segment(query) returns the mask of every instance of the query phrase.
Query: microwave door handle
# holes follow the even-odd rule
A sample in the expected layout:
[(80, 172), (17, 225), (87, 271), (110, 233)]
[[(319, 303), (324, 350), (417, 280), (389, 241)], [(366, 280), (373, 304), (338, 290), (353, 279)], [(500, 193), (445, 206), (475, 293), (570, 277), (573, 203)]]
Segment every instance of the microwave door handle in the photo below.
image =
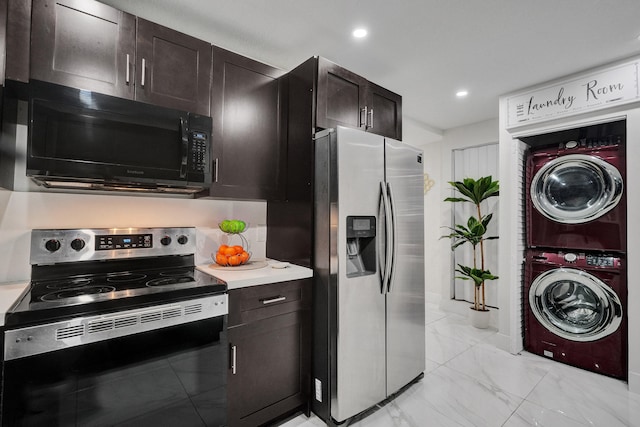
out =
[(185, 178), (187, 173), (188, 151), (188, 136), (185, 124), (184, 118), (180, 117), (180, 129), (182, 150), (182, 161), (180, 171), (180, 178)]

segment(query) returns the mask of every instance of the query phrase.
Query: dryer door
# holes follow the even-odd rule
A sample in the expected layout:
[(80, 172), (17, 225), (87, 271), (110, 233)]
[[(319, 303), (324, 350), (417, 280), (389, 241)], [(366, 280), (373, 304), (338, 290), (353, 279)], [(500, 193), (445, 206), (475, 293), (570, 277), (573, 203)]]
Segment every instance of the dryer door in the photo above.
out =
[(573, 154), (557, 158), (544, 165), (535, 175), (531, 183), (530, 194), (533, 205), (542, 215), (556, 222), (571, 224), (583, 223), (596, 219), (615, 207), (621, 199), (623, 191), (623, 181), (620, 173), (614, 166), (599, 158), (592, 156), (580, 154)]
[(530, 288), (529, 297), (530, 308), (539, 322), (552, 333), (566, 339), (581, 342), (598, 340), (616, 331), (622, 322), (622, 305), (620, 299), (613, 290), (598, 278), (584, 271), (567, 268), (557, 268), (546, 272), (538, 276), (533, 282)]

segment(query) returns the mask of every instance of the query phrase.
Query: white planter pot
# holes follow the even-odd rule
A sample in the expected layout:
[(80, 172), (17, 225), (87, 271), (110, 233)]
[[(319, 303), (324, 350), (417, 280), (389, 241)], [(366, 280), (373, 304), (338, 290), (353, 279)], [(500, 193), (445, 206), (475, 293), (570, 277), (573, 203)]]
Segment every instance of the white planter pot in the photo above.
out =
[(489, 327), (490, 319), (490, 310), (483, 310), (485, 311), (478, 310), (474, 310), (473, 307), (470, 307), (470, 311), (469, 318), (471, 325), (477, 328), (481, 329), (485, 329)]

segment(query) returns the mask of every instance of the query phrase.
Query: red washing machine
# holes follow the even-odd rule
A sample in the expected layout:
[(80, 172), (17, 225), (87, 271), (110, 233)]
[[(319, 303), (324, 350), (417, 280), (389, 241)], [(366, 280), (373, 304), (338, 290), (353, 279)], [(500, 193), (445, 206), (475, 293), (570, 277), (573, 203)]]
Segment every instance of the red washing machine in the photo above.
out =
[(618, 255), (610, 255), (601, 253), (551, 252), (529, 249), (526, 258), (524, 291), (525, 349), (530, 352), (581, 368), (617, 378), (626, 379), (628, 374), (627, 359), (627, 327), (626, 312), (627, 302), (626, 269), (623, 259)]
[(533, 147), (527, 156), (526, 167), (526, 230), (528, 247), (543, 248), (571, 249), (582, 251), (626, 252), (626, 201), (624, 186), (626, 168), (624, 135), (619, 134), (602, 137), (584, 137), (579, 139), (557, 141), (554, 146)]

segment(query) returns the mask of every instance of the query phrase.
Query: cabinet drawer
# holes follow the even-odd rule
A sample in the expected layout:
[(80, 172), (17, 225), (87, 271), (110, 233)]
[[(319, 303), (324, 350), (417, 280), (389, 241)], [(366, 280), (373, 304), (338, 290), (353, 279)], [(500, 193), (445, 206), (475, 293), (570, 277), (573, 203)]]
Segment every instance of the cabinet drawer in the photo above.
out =
[(229, 326), (233, 326), (248, 323), (267, 318), (304, 309), (310, 307), (311, 285), (311, 279), (304, 279), (232, 290), (229, 291)]

